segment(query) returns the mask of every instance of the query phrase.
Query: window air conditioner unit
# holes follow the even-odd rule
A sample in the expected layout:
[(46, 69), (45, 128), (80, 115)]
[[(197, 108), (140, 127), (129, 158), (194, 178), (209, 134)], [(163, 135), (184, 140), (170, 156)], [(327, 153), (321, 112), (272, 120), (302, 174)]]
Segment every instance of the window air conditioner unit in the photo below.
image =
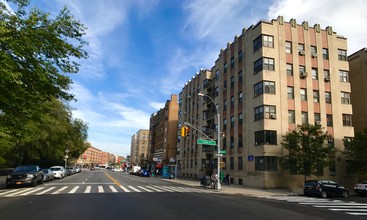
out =
[(304, 71), (300, 72), (300, 77), (302, 78), (306, 78), (307, 76), (307, 72), (302, 72)]
[(321, 125), (321, 121), (316, 121), (316, 125)]
[(330, 80), (330, 78), (331, 77), (328, 76), (324, 77), (324, 81), (327, 82), (331, 81)]
[(305, 55), (305, 51), (304, 50), (300, 50), (299, 53), (299, 55), (304, 56)]
[(313, 53), (311, 54), (312, 58), (317, 58), (317, 54), (315, 53)]
[(276, 119), (276, 114), (270, 114), (270, 118), (272, 119)]

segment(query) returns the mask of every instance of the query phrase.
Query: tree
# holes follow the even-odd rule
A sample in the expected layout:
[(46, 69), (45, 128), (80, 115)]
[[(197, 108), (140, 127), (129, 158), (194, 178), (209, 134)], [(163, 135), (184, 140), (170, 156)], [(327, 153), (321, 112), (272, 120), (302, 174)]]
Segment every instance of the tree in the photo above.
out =
[(287, 134), (283, 136), (282, 146), (289, 151), (289, 154), (285, 156), (281, 159), (281, 163), (282, 167), (286, 170), (290, 170), (298, 174), (304, 174), (304, 180), (311, 175), (322, 176), (324, 167), (328, 166), (329, 155), (333, 150), (332, 148), (325, 146), (328, 135), (324, 132), (322, 130), (320, 125), (303, 124), (298, 126), (295, 130), (287, 132)]
[(87, 58), (87, 53), (82, 49), (87, 43), (81, 38), (85, 33), (86, 28), (72, 17), (66, 7), (61, 10), (55, 19), (51, 19), (48, 13), (45, 13), (36, 8), (27, 11), (26, 8), (29, 4), (29, 0), (6, 0), (15, 4), (18, 10), (13, 12), (0, 2), (0, 109), (2, 114), (6, 114), (16, 117), (32, 116), (39, 103), (55, 98), (68, 101), (73, 100), (73, 95), (68, 91), (72, 81), (66, 73), (77, 73), (79, 69), (79, 64), (75, 62), (76, 58)]
[(346, 154), (347, 158), (351, 160), (352, 164), (351, 168), (353, 172), (360, 174), (366, 174), (367, 172), (367, 126), (362, 132), (358, 132), (356, 133), (354, 139), (348, 138), (343, 139), (344, 145), (345, 145), (345, 149), (344, 153)]

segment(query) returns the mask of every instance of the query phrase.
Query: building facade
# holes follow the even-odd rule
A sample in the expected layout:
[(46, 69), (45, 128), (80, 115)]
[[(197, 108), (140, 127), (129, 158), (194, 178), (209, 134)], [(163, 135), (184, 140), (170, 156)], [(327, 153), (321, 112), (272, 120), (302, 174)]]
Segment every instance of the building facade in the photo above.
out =
[(78, 160), (78, 164), (84, 166), (93, 166), (102, 163), (102, 151), (94, 147), (90, 146), (91, 147), (88, 147), (86, 151), (82, 154)]
[[(228, 43), (226, 48), (221, 50), (219, 56), (211, 70), (202, 70), (185, 85), (180, 94), (179, 103), (179, 127), (188, 123), (197, 129), (184, 138), (178, 138), (178, 170), (180, 176), (196, 178), (216, 170), (216, 146), (197, 144), (197, 138), (216, 139), (218, 120), (220, 120), (221, 149), (227, 152), (222, 158), (224, 174), (229, 174), (231, 183), (238, 185), (272, 188), (303, 186), (303, 176), (291, 174), (290, 171), (284, 171), (280, 165), (280, 158), (289, 153), (281, 146), (282, 136), (302, 123), (320, 124), (329, 135), (328, 144), (336, 148), (336, 153), (332, 157), (329, 167), (324, 170), (324, 177), (348, 185), (354, 182), (354, 176), (348, 172), (348, 162), (342, 153), (344, 149), (343, 139), (355, 136), (352, 124), (352, 106), (348, 97), (351, 92), (351, 86), (348, 79), (349, 67), (347, 59), (347, 39), (336, 34), (330, 26), (322, 30), (319, 24), (310, 27), (307, 22), (297, 24), (295, 18), (286, 23), (280, 15), (276, 20), (262, 21), (242, 31), (241, 36), (235, 36), (233, 43)], [(214, 101), (198, 95), (199, 92), (211, 97)], [(218, 109), (219, 117), (215, 114)]]
[(146, 166), (148, 160), (148, 156), (149, 136), (149, 130), (144, 129), (140, 129), (137, 133), (132, 136), (131, 141), (130, 158), (130, 162), (133, 166), (133, 164), (142, 166)]
[(165, 107), (161, 109), (155, 113), (151, 115), (150, 120), (150, 133), (149, 156), (149, 160), (151, 163), (151, 170), (156, 170), (152, 168), (161, 169), (163, 165), (172, 164), (176, 164), (177, 127), (178, 113), (178, 99), (177, 95), (171, 95), (171, 99), (166, 101)]
[(354, 53), (348, 57), (349, 65), (349, 77), (351, 85), (351, 100), (353, 104), (354, 102), (353, 109), (353, 125), (355, 129), (355, 132), (362, 132), (367, 126), (367, 48), (364, 48)]

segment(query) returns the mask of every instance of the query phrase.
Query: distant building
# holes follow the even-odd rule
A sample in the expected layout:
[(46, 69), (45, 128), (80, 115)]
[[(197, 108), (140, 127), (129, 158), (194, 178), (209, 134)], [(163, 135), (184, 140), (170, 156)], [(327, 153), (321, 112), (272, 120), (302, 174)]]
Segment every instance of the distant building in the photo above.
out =
[(100, 163), (102, 163), (102, 152), (101, 150), (94, 147), (88, 147), (88, 149), (82, 154), (78, 160), (78, 164), (83, 165), (96, 165)]
[(178, 109), (178, 100), (177, 95), (171, 95), (171, 100), (166, 100), (165, 107), (150, 116), (150, 134), (149, 157), (149, 161), (158, 169), (162, 168), (162, 165), (170, 164), (176, 164), (177, 131)]
[(353, 106), (353, 125), (355, 129), (355, 132), (362, 132), (367, 126), (367, 48), (362, 48), (364, 49), (359, 50), (348, 57), (349, 65), (349, 78), (351, 85), (351, 99)]
[(148, 161), (148, 156), (149, 136), (149, 130), (140, 129), (138, 132), (131, 137), (131, 156), (130, 160), (131, 164), (134, 164), (142, 166), (146, 165)]
[[(344, 148), (343, 139), (355, 137), (352, 122), (352, 106), (350, 101), (351, 87), (349, 80), (349, 67), (347, 59), (347, 39), (335, 33), (330, 26), (321, 30), (319, 23), (309, 27), (308, 21), (298, 25), (294, 18), (286, 23), (281, 16), (276, 20), (262, 21), (243, 30), (241, 36), (236, 36), (233, 41), (220, 51), (219, 56), (211, 70), (200, 70), (184, 87), (179, 96), (179, 111), (178, 125), (179, 129), (188, 122), (199, 130), (190, 129), (188, 137), (178, 138), (177, 153), (178, 175), (183, 177), (198, 178), (217, 169), (217, 156), (216, 146), (197, 144), (197, 139), (217, 139), (217, 128), (221, 132), (221, 149), (227, 151), (220, 160), (224, 163), (222, 168), (223, 174), (229, 174), (231, 184), (264, 188), (303, 187), (303, 176), (288, 170), (284, 171), (280, 164), (280, 158), (289, 153), (281, 147), (282, 136), (302, 123), (319, 124), (329, 133), (328, 144), (336, 149), (335, 154), (330, 155), (331, 160), (328, 168), (324, 169), (324, 178), (331, 179), (349, 186), (355, 183), (355, 176), (349, 172), (349, 164), (342, 152)], [(210, 96), (215, 102), (198, 95), (199, 92)], [(220, 127), (218, 127), (217, 107), (220, 117)]]

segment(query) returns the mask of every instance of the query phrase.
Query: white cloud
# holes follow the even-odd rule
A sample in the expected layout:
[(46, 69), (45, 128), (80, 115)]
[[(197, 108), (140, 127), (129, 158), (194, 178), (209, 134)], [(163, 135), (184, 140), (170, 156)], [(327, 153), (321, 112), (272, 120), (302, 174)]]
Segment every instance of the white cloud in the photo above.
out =
[(154, 109), (158, 111), (159, 110), (165, 107), (165, 103), (162, 102), (162, 103), (153, 102), (148, 105), (150, 106)]
[(276, 18), (280, 15), (284, 17), (285, 20), (289, 20), (292, 18), (296, 19), (298, 24), (304, 21), (308, 21), (311, 27), (314, 24), (320, 24), (321, 27), (332, 26), (333, 30), (338, 34), (348, 38), (348, 53), (351, 54), (364, 47), (366, 47), (367, 41), (367, 22), (366, 18), (367, 6), (367, 1), (363, 0), (356, 0), (352, 2), (343, 0), (322, 0), (324, 1), (316, 0), (281, 0), (276, 2), (269, 8), (268, 19), (272, 19)]

